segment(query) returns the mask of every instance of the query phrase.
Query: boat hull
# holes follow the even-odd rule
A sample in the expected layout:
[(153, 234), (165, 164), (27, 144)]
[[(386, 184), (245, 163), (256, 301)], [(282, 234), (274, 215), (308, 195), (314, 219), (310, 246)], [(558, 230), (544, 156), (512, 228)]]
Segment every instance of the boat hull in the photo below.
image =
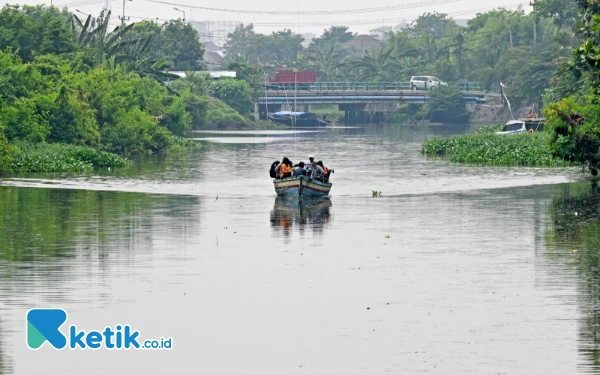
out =
[(322, 120), (314, 118), (302, 119), (296, 119), (295, 121), (291, 118), (280, 118), (270, 117), (270, 120), (286, 126), (297, 126), (316, 127), (320, 127), (328, 125), (328, 123)]
[(278, 196), (286, 196), (290, 197), (294, 196), (313, 197), (320, 197), (327, 196), (331, 190), (332, 184), (313, 180), (304, 176), (299, 177), (287, 178), (282, 180), (280, 179), (273, 180), (275, 191)]

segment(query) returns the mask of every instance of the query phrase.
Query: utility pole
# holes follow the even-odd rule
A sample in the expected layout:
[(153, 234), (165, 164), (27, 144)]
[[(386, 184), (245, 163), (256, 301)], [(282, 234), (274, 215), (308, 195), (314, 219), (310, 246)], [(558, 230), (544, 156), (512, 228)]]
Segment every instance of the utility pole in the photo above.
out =
[(510, 47), (512, 50), (513, 46), (513, 39), (512, 26), (510, 29)]
[[(133, 1), (131, 0), (123, 0), (123, 11), (121, 19), (121, 24), (124, 25), (125, 23), (126, 18), (125, 13), (125, 7), (126, 1)], [(128, 21), (128, 18), (127, 19)]]
[(177, 9), (179, 8), (174, 7), (173, 9), (179, 12), (182, 12), (183, 14), (183, 18), (182, 20), (185, 24), (185, 11), (183, 10)]
[(534, 39), (533, 42), (534, 48), (537, 44), (537, 20), (536, 5), (535, 1), (537, 0), (533, 0), (530, 4), (533, 8), (534, 21), (533, 38)]

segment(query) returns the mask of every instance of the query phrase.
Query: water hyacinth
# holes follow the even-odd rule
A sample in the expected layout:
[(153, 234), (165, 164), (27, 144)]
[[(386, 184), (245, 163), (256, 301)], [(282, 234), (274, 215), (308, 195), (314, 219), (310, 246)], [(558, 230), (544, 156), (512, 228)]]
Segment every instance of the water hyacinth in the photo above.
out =
[(547, 166), (552, 167), (567, 166), (571, 164), (553, 156), (549, 143), (550, 134), (543, 132), (537, 132), (532, 134), (504, 135), (495, 134), (502, 126), (489, 126), (481, 129), (474, 134), (448, 138), (435, 138), (425, 141), (422, 147), (421, 154), (432, 156), (449, 157), (452, 162), (460, 163), (502, 166)]
[(8, 172), (88, 172), (92, 170), (96, 167), (123, 167), (129, 164), (128, 160), (118, 155), (93, 149), (89, 147), (63, 144), (21, 143), (16, 143), (16, 150), (6, 168)]

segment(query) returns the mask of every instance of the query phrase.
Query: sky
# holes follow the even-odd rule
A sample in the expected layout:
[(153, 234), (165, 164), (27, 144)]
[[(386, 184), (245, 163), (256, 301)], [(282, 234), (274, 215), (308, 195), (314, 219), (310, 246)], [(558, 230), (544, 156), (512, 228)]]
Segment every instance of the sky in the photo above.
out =
[[(135, 22), (149, 19), (161, 22), (184, 17), (184, 13), (187, 21), (226, 21), (241, 22), (245, 24), (252, 23), (258, 32), (267, 33), (288, 28), (295, 32), (320, 34), (331, 25), (348, 25), (351, 31), (361, 34), (380, 26), (394, 26), (404, 20), (409, 23), (423, 13), (437, 11), (458, 19), (472, 18), (476, 13), (483, 12), (499, 7), (515, 9), (521, 4), (526, 13), (530, 11), (529, 1), (506, 0), (376, 0), (369, 2), (354, 0), (309, 0), (297, 1), (255, 0), (251, 2), (246, 0), (224, 0), (209, 2), (190, 0), (125, 0), (125, 14), (130, 17), (129, 22)], [(123, 12), (123, 0), (21, 0), (19, 1), (5, 1), (4, 4), (20, 4), (25, 5), (52, 4), (60, 8), (66, 7), (73, 12), (79, 11), (78, 15), (85, 17), (82, 13), (96, 15), (107, 5), (112, 12), (114, 26), (119, 23), (119, 17)]]

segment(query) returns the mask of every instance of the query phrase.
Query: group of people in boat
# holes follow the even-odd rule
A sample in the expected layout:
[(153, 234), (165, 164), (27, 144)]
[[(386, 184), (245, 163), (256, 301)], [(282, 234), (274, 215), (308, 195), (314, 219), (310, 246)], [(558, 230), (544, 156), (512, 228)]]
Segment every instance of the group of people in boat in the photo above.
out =
[(321, 160), (315, 160), (314, 156), (310, 155), (309, 158), (309, 164), (307, 165), (303, 162), (294, 165), (287, 157), (284, 157), (282, 161), (276, 161), (272, 163), (269, 174), (271, 178), (280, 179), (296, 177), (302, 176), (306, 176), (312, 179), (327, 183), (329, 182), (330, 174), (334, 172), (325, 166)]

